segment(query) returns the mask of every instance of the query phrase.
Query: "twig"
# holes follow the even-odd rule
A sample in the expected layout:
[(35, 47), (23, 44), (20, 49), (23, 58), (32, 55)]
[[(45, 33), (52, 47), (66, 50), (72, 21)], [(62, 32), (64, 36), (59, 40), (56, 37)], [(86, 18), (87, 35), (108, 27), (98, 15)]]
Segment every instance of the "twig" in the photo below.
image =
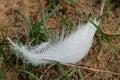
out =
[(105, 71), (96, 69), (84, 67), (80, 67), (83, 69), (89, 70), (97, 72), (107, 73), (115, 75), (119, 75), (120, 77), (120, 74), (118, 73), (113, 72), (109, 71)]
[[(114, 72), (101, 70), (90, 68), (82, 66), (79, 66), (74, 64), (70, 64), (60, 63), (66, 66), (75, 67), (81, 69), (89, 70), (92, 71), (96, 72), (107, 73), (120, 76), (120, 73), (116, 73)], [(51, 60), (44, 59), (47, 61), (54, 62), (55, 62), (57, 61)]]
[(102, 16), (104, 7), (105, 5), (106, 0), (102, 0), (102, 4), (100, 14), (100, 16)]
[(64, 65), (68, 66), (75, 67), (83, 69), (92, 71), (96, 72), (107, 73), (120, 76), (120, 74), (118, 73), (113, 72), (109, 71), (105, 71), (96, 69), (84, 67), (83, 66), (79, 66), (72, 64), (65, 64), (61, 63)]
[(42, 79), (43, 77), (50, 68), (54, 66), (54, 64), (53, 64), (51, 65), (50, 65), (40, 77), (39, 80), (44, 80)]

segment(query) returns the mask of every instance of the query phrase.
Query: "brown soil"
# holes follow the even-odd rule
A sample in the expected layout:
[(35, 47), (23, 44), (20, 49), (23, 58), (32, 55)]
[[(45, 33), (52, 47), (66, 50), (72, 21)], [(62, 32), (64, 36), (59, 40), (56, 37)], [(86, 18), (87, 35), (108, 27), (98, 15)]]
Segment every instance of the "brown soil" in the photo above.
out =
[[(109, 44), (105, 40), (101, 51), (100, 48), (101, 50), (100, 42), (97, 35), (96, 35), (94, 39), (93, 45), (89, 53), (84, 59), (77, 63), (80, 65), (90, 68), (96, 69), (97, 70), (82, 69), (81, 70), (83, 76), (84, 78), (87, 74), (86, 80), (94, 80), (92, 79), (100, 80), (102, 79), (107, 80), (113, 80), (118, 78), (118, 76), (117, 75), (101, 72), (96, 71), (96, 70), (109, 71), (120, 74), (120, 44), (120, 37), (116, 37), (111, 39), (112, 41), (112, 45), (118, 47), (119, 47), (119, 48), (114, 49), (114, 57), (111, 51), (112, 50)], [(17, 11), (20, 10), (31, 24), (35, 23), (36, 22), (41, 19), (42, 13), (42, 0), (0, 0), (0, 29), (4, 32), (5, 36), (11, 36), (9, 37), (13, 38), (17, 37), (15, 35), (16, 32), (19, 35), (24, 34), (27, 36), (29, 35), (25, 34), (26, 30), (27, 29), (23, 29), (23, 23)], [(91, 7), (92, 7), (93, 11), (98, 18), (100, 11), (101, 7), (101, 3), (96, 4), (98, 5), (92, 6), (92, 5), (93, 0), (73, 0), (81, 6), (79, 8), (74, 6), (67, 2), (63, 1), (63, 3), (61, 3), (60, 9), (57, 11), (65, 18), (66, 18), (75, 24), (79, 22), (81, 19), (81, 21), (85, 19), (80, 16), (79, 16), (72, 11), (72, 9), (75, 9), (81, 12), (90, 17), (91, 17)], [(107, 10), (105, 4), (106, 14), (102, 20), (100, 26), (103, 31), (104, 32), (108, 34), (120, 34), (120, 20), (118, 20), (118, 18), (120, 15), (120, 5), (113, 9), (111, 4), (110, 6)], [(46, 22), (47, 26), (50, 27), (62, 27), (57, 25), (60, 23), (64, 23), (55, 15), (52, 15)], [(49, 74), (50, 79), (48, 77), (48, 80), (53, 80), (56, 76), (59, 76), (60, 72), (57, 72), (56, 69), (50, 69), (46, 75)], [(5, 75), (7, 76), (8, 80), (13, 80), (15, 75), (20, 73), (15, 72), (12, 68), (10, 68)], [(48, 1), (49, 0), (44, 0), (45, 6), (45, 7), (49, 4)], [(2, 35), (0, 32), (0, 39), (2, 42)], [(5, 52), (8, 54), (7, 50), (5, 48)], [(41, 76), (41, 74), (36, 74), (39, 76)], [(2, 64), (0, 60), (0, 67), (1, 65)], [(21, 79), (16, 79), (19, 80), (23, 80)], [(73, 77), (76, 79), (74, 75)], [(41, 72), (43, 71), (38, 71)]]

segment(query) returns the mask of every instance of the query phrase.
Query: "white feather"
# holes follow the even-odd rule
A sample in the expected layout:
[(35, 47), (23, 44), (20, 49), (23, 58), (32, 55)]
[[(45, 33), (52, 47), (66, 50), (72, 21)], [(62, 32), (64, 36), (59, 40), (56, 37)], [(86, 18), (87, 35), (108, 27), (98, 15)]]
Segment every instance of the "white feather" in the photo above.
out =
[[(20, 45), (20, 47), (17, 43), (16, 45), (9, 37), (8, 39), (12, 45), (14, 50), (18, 53), (22, 53), (21, 56), (24, 57), (25, 60), (28, 60), (26, 61), (35, 65), (44, 64), (51, 62), (47, 60), (49, 60), (58, 61), (64, 63), (75, 63), (81, 60), (88, 52), (92, 45), (94, 35), (96, 31), (96, 29), (94, 25), (92, 23), (88, 22), (87, 24), (83, 25), (84, 26), (79, 25), (77, 31), (73, 33), (67, 38), (66, 37), (63, 41), (63, 35), (65, 34), (62, 34), (62, 37), (59, 38), (62, 38), (58, 41), (60, 42), (54, 43), (54, 41), (51, 41), (51, 40), (47, 42), (45, 42), (36, 47), (33, 47), (33, 49), (27, 49), (26, 46)], [(95, 18), (93, 21), (97, 26), (99, 25), (99, 21), (95, 21), (97, 20)]]

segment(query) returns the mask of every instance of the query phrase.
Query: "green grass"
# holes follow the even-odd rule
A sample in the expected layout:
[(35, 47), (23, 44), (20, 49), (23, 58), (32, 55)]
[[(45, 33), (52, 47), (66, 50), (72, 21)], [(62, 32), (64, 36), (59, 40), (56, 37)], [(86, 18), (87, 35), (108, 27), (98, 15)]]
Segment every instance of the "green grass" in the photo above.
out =
[[(42, 18), (37, 22), (31, 25), (25, 17), (23, 13), (22, 15), (22, 12), (18, 11), (18, 13), (21, 17), (22, 21), (23, 19), (24, 24), (28, 30), (29, 37), (30, 39), (28, 43), (26, 44), (33, 45), (39, 44), (43, 42), (48, 41), (49, 38), (51, 38), (49, 34), (48, 33), (55, 30), (54, 28), (47, 28), (46, 23), (47, 20), (54, 14), (68, 27), (74, 27), (73, 22), (70, 21), (66, 18), (61, 15), (58, 11), (61, 5), (62, 1), (61, 0), (57, 6), (57, 0), (50, 0), (49, 5), (46, 7), (44, 7), (44, 0), (42, 6), (43, 7), (42, 14)], [(14, 70), (14, 72), (17, 72), (16, 77), (15, 75), (16, 78), (23, 74), (24, 75), (30, 80), (39, 80), (39, 78), (43, 73), (46, 69), (48, 65), (43, 65), (39, 67), (36, 67), (32, 65), (28, 64), (26, 64), (19, 59), (14, 58), (15, 56), (12, 57), (12, 55), (15, 53), (14, 52), (9, 53), (9, 56), (6, 52), (5, 54), (4, 47), (5, 49), (8, 45), (5, 40), (6, 40), (6, 37), (4, 32), (3, 32), (1, 28), (0, 31), (2, 35), (2, 41), (0, 43), (0, 57), (3, 57), (4, 59), (4, 61), (0, 70), (0, 79), (8, 80), (6, 79), (8, 78), (4, 75), (7, 71), (6, 72), (6, 67), (15, 69)], [(71, 68), (68, 66), (66, 66), (58, 62), (55, 65), (56, 68), (60, 70), (58, 74), (55, 79), (56, 80), (63, 80), (61, 79), (68, 80), (72, 80), (74, 78), (76, 80), (84, 80), (91, 75), (91, 73), (85, 74), (83, 76), (83, 73), (80, 68), (73, 67)], [(78, 11), (74, 10), (72, 10), (75, 14), (81, 16), (79, 17), (83, 17), (86, 21), (90, 21), (97, 29), (97, 37), (98, 37), (101, 44), (102, 46), (104, 42), (107, 42), (110, 46), (112, 53), (113, 60), (114, 58), (115, 60), (114, 51), (116, 48), (116, 47), (112, 45), (112, 43), (111, 38), (116, 37), (120, 37), (120, 34), (107, 34), (103, 32), (101, 28), (96, 26), (89, 18), (89, 17), (85, 15)], [(80, 7), (80, 5), (79, 5), (72, 0), (64, 0), (67, 2), (75, 6)], [(94, 5), (97, 5), (99, 1), (100, 0), (95, 0)], [(118, 80), (120, 79), (120, 76), (119, 76), (115, 79)], [(101, 20), (105, 15), (101, 17), (100, 18)], [(18, 41), (20, 43), (19, 41), (21, 37), (18, 37), (19, 38)], [(120, 47), (117, 47), (117, 49), (119, 48), (120, 50)], [(18, 36), (17, 33), (15, 34)], [(51, 12), (48, 11), (51, 10)], [(11, 67), (14, 66), (16, 67)], [(94, 16), (94, 13), (93, 14)], [(46, 74), (47, 76), (47, 73)]]
[(2, 39), (0, 43), (0, 57), (1, 61), (0, 62), (1, 62), (0, 75), (0, 79), (2, 79), (7, 80), (6, 76), (4, 74), (6, 70), (6, 65), (7, 57), (5, 52), (4, 51), (4, 47), (7, 45), (9, 45), (5, 43), (6, 36), (5, 35), (5, 34), (1, 28), (0, 27), (0, 32), (2, 35)]

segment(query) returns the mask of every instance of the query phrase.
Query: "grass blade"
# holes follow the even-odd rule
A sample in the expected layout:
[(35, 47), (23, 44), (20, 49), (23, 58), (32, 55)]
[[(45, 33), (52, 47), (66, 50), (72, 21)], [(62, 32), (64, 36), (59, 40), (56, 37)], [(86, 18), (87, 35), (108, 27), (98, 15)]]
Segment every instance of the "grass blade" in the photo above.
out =
[[(68, 74), (65, 70), (63, 66), (62, 67), (62, 63), (61, 65), (58, 61), (57, 64), (59, 68), (63, 74), (66, 78), (67, 80), (71, 80), (70, 76)], [(57, 78), (56, 80), (58, 80)]]
[(34, 78), (36, 79), (34, 80), (39, 80), (39, 78), (32, 73), (28, 71), (24, 70), (20, 70), (18, 71), (23, 72), (27, 74), (28, 74)]
[(72, 0), (65, 0), (68, 2), (78, 7), (80, 7), (77, 3)]
[(60, 15), (57, 11), (56, 14), (68, 27), (73, 27), (73, 23)]

